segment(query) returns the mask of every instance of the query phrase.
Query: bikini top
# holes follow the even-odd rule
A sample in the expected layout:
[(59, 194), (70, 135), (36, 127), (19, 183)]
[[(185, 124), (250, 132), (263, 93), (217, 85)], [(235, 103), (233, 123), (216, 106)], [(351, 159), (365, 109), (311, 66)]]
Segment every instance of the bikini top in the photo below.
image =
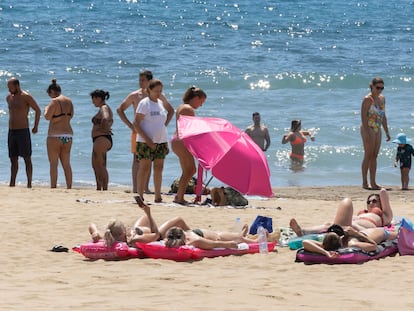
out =
[(64, 116), (69, 116), (73, 115), (69, 112), (70, 113), (63, 113), (63, 111), (61, 103), (59, 101), (59, 105), (60, 107), (61, 113), (56, 115), (53, 115), (52, 118), (56, 118)]
[(291, 142), (292, 145), (297, 145), (304, 144), (307, 140), (306, 138), (302, 133), (298, 132), (299, 133), (295, 133), (295, 139), (292, 141)]
[(373, 207), (368, 211), (367, 209), (359, 211), (357, 214), (359, 216), (360, 216), (367, 213), (372, 213), (377, 215), (381, 218), (382, 226), (384, 225), (383, 213), (382, 209), (381, 209), (377, 207)]

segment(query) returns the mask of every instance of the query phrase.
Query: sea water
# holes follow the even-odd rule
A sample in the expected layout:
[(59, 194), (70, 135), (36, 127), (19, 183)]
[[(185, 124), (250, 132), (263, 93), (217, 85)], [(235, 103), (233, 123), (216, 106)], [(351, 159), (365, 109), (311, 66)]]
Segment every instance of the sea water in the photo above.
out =
[[(111, 188), (131, 185), (130, 131), (116, 115), (116, 108), (129, 93), (138, 88), (138, 71), (149, 68), (164, 84), (164, 93), (175, 108), (179, 105), (184, 91), (193, 84), (204, 89), (209, 98), (197, 112), (198, 116), (219, 117), (227, 119), (242, 129), (252, 123), (252, 112), (259, 111), (262, 116), (262, 122), (268, 126), (272, 142), (266, 154), (270, 169), (272, 186), (292, 186), (361, 185), (360, 169), (363, 153), (359, 131), (361, 100), (368, 93), (370, 80), (378, 75), (384, 79), (388, 122), (392, 137), (403, 130), (409, 138), (414, 136), (413, 79), (414, 1), (379, 1), (264, 1), (260, 0), (218, 1), (201, 0), (165, 1), (104, 1), (61, 0), (57, 1), (1, 0), (0, 5), (0, 183), (9, 183), (10, 169), (7, 148), (8, 110), (6, 100), (8, 79), (12, 76), (19, 77), (22, 88), (30, 92), (43, 110), (50, 100), (45, 91), (52, 78), (57, 78), (64, 95), (71, 97), (76, 108), (72, 123), (75, 132), (71, 156), (74, 186), (91, 186), (95, 184), (91, 161), (91, 118), (97, 111), (91, 102), (89, 93), (98, 88), (109, 91), (111, 96), (107, 102), (115, 114), (113, 129), (114, 147), (108, 154), (108, 168)], [(305, 143), (306, 163), (303, 171), (295, 172), (290, 169), (289, 153), (290, 146), (281, 144), (282, 135), (288, 131), (292, 119), (301, 119), (303, 128), (315, 133), (315, 141)], [(33, 151), (33, 185), (49, 185), (49, 165), (46, 151), (47, 121), (42, 117), (37, 135), (32, 135)], [(392, 167), (397, 145), (383, 139), (378, 165), (377, 179), (378, 183), (399, 185), (399, 170)], [(181, 172), (177, 157), (171, 152), (164, 163), (163, 186), (168, 187)], [(24, 163), (21, 158), (17, 182), (26, 185)], [(59, 168), (59, 184), (64, 185), (63, 171)], [(168, 127), (169, 136), (174, 132), (174, 119)], [(30, 112), (30, 124), (35, 116)], [(212, 184), (222, 184), (213, 178)]]

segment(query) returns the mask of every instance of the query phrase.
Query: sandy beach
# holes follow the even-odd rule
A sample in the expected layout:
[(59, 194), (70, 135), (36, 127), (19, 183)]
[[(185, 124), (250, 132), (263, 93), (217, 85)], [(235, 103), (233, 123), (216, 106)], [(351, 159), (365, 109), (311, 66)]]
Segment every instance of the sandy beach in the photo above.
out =
[[(89, 222), (93, 221), (103, 228), (111, 217), (118, 217), (130, 226), (143, 212), (134, 204), (133, 195), (121, 189), (99, 193), (93, 189), (53, 189), (36, 187), (32, 189), (21, 187), (11, 188), (0, 185), (0, 231), (2, 239), (1, 255), (0, 310), (7, 310), (139, 310), (369, 310), (413, 310), (414, 302), (411, 292), (414, 260), (411, 256), (397, 256), (368, 262), (360, 265), (307, 265), (295, 262), (295, 251), (277, 246), (277, 251), (266, 255), (259, 254), (213, 258), (189, 263), (180, 263), (166, 260), (134, 259), (123, 261), (91, 261), (71, 250), (67, 253), (48, 252), (57, 243), (70, 248), (90, 240), (87, 228)], [(286, 227), (293, 216), (303, 225), (317, 224), (332, 219), (339, 200), (346, 196), (352, 197), (355, 210), (363, 209), (367, 195), (372, 192), (356, 187), (310, 187), (306, 188), (274, 188), (275, 197), (270, 199), (249, 199), (249, 208), (241, 209), (198, 207), (183, 207), (172, 204), (173, 196), (164, 195), (164, 205), (151, 204), (154, 217), (160, 223), (173, 216), (182, 216), (191, 226), (221, 230), (231, 230), (237, 217), (250, 225), (258, 214), (273, 217), (273, 228)], [(398, 186), (392, 186), (389, 193), (395, 216), (404, 216), (414, 220), (414, 191), (400, 191)], [(144, 200), (152, 202), (154, 197), (148, 194)]]

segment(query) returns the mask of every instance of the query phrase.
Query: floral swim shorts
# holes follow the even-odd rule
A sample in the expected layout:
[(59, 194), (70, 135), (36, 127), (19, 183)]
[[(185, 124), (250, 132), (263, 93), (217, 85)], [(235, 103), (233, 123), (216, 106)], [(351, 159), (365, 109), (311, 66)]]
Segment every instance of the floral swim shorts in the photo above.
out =
[(166, 142), (157, 144), (156, 148), (155, 149), (151, 149), (146, 143), (142, 142), (137, 142), (136, 147), (136, 156), (138, 160), (145, 159), (153, 161), (155, 159), (165, 159), (166, 156), (169, 152), (168, 143)]

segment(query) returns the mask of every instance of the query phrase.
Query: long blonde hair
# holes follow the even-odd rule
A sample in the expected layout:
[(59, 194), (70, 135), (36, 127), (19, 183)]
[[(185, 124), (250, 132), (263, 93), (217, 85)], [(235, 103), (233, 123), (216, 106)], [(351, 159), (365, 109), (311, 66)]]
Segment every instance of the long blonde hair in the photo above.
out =
[(108, 224), (106, 229), (104, 235), (105, 244), (109, 247), (115, 242), (126, 242), (126, 230), (125, 226), (122, 221), (117, 220), (115, 219), (111, 219)]

